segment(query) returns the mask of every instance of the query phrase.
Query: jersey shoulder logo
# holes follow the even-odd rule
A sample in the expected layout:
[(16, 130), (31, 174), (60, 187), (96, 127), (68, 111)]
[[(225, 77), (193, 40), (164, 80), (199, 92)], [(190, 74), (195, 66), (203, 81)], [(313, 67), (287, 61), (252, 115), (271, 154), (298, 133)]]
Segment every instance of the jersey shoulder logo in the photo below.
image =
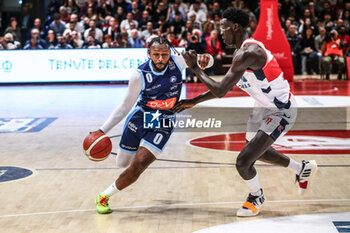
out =
[(171, 70), (175, 70), (176, 66), (173, 61), (169, 61), (169, 69)]

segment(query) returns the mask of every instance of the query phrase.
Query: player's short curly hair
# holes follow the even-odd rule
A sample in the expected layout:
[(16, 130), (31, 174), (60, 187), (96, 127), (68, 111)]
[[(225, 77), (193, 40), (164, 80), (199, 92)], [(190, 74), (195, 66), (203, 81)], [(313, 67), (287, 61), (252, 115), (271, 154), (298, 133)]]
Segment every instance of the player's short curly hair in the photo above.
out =
[(240, 24), (243, 28), (246, 28), (249, 24), (249, 15), (244, 11), (240, 9), (234, 8), (229, 8), (225, 10), (223, 14), (223, 18), (225, 18), (229, 21)]
[(148, 48), (150, 49), (153, 44), (157, 44), (161, 45), (164, 44), (168, 46), (169, 48), (170, 49), (172, 45), (166, 38), (162, 37), (154, 37), (149, 43)]
[(180, 55), (180, 54), (175, 48), (166, 38), (162, 37), (156, 37), (154, 38), (149, 42), (148, 47), (148, 53), (150, 53), (151, 46), (155, 44), (159, 44), (160, 45), (164, 44), (168, 46), (170, 50), (172, 50), (175, 54)]

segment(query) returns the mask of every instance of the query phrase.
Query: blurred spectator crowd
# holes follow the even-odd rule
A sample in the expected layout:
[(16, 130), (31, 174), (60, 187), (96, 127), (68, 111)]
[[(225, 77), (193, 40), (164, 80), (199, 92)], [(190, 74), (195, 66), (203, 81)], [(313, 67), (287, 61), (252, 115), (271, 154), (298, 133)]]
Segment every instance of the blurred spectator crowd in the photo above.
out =
[[(8, 27), (0, 35), (0, 49), (65, 49), (136, 48), (146, 47), (151, 38), (155, 36), (164, 36), (176, 47), (184, 47), (188, 50), (193, 49), (200, 53), (209, 53), (215, 57), (215, 67), (209, 73), (214, 74), (215, 70), (221, 63), (225, 50), (220, 33), (220, 22), (224, 9), (231, 7), (240, 8), (246, 11), (250, 17), (250, 22), (248, 30), (249, 36), (252, 36), (257, 26), (259, 17), (259, 1), (253, 1), (197, 0), (193, 1), (185, 0), (160, 0), (156, 1), (144, 0), (51, 0), (45, 22), (31, 14), (29, 9), (23, 9), (23, 19), (10, 18)], [(345, 57), (350, 55), (350, 40), (349, 33), (350, 3), (342, 0), (279, 0), (279, 15), (282, 27), (290, 44), (295, 74), (302, 74), (325, 73), (327, 79), (332, 69), (337, 69), (338, 73), (345, 71)], [(27, 23), (25, 31), (22, 24)]]

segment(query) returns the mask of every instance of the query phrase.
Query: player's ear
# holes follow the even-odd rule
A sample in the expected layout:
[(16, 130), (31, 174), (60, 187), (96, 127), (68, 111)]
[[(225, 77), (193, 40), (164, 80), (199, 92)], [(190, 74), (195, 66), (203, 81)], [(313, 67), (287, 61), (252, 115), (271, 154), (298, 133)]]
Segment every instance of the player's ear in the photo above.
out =
[(237, 23), (233, 23), (232, 27), (233, 31), (237, 31), (239, 27), (239, 24)]

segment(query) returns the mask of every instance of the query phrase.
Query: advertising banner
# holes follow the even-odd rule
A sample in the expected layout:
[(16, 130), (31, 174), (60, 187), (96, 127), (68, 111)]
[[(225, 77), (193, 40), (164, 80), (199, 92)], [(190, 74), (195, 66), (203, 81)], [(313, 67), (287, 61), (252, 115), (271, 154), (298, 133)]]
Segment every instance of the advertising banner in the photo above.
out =
[[(146, 48), (136, 49), (119, 49), (87, 49), (65, 50), (24, 50), (0, 51), (0, 83), (16, 83), (57, 82), (91, 82), (114, 81), (125, 81), (129, 80), (131, 72), (148, 59)], [(180, 53), (185, 48), (176, 48)], [(183, 72), (183, 79), (185, 79), (185, 72)]]

